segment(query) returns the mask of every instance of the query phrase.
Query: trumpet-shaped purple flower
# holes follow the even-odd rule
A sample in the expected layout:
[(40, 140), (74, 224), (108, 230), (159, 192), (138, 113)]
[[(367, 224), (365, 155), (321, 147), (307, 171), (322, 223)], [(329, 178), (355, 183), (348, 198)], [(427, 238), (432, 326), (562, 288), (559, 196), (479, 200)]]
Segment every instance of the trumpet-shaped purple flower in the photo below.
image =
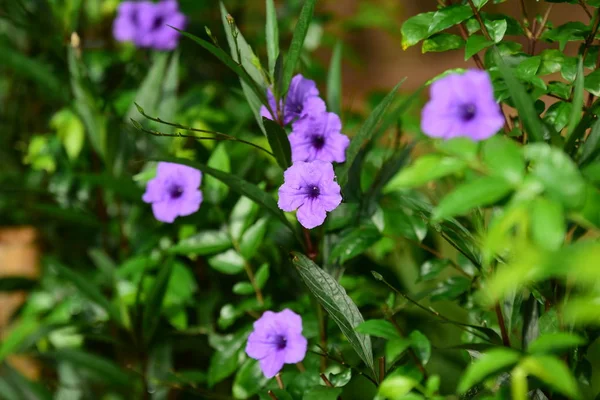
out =
[(178, 164), (163, 162), (158, 163), (156, 177), (149, 181), (147, 185), (145, 194), (143, 196), (143, 201), (147, 203), (151, 203), (154, 215), (157, 220), (168, 223), (172, 223), (176, 217), (190, 215), (198, 210), (203, 199), (202, 192), (198, 189), (201, 183), (202, 175), (200, 171), (194, 168)]
[(284, 172), (284, 184), (280, 187), (278, 205), (281, 210), (291, 212), (297, 210), (297, 218), (301, 225), (308, 229), (322, 225), (326, 217), (326, 213), (334, 210), (342, 201), (340, 186), (336, 182), (332, 163), (319, 160), (308, 162), (296, 162)]
[(307, 340), (302, 334), (302, 320), (299, 315), (288, 309), (285, 309), (278, 313), (267, 311), (260, 318), (253, 323), (254, 330), (248, 338), (246, 349), (248, 356), (259, 361), (260, 367), (263, 373), (267, 378), (271, 378), (281, 371), (285, 363), (291, 364), (300, 362), (304, 359), (307, 349)]
[(336, 162), (340, 163), (345, 161), (345, 152), (350, 142), (349, 138), (340, 132), (342, 128), (341, 119), (334, 113), (327, 113), (325, 112), (315, 116), (311, 116), (300, 121), (295, 124), (292, 132), (289, 136), (292, 153), (292, 162), (320, 160), (330, 162)]
[(436, 81), (431, 85), (430, 100), (423, 109), (421, 127), (424, 133), (431, 137), (449, 139), (454, 137), (465, 136), (477, 141), (486, 139), (498, 132), (504, 124), (504, 119), (499, 106), (495, 101), (493, 88), (491, 80), (487, 72), (476, 70), (469, 70), (463, 74), (451, 74)]
[[(325, 102), (319, 97), (319, 92), (314, 81), (305, 78), (298, 73), (291, 81), (285, 101), (280, 103), (280, 111), (283, 117), (283, 121), (285, 125), (311, 115), (318, 115), (326, 110)], [(268, 88), (267, 96), (271, 110), (276, 114), (276, 102), (272, 91)], [(266, 106), (261, 106), (261, 116), (270, 119), (274, 119)]]
[(126, 1), (120, 4), (118, 9), (118, 13), (113, 25), (113, 35), (117, 41), (132, 41), (139, 47), (153, 48), (159, 50), (172, 50), (176, 48), (180, 34), (170, 26), (180, 29), (185, 28), (186, 18), (179, 10), (178, 4), (176, 0), (163, 0), (157, 3), (145, 0), (146, 1)]

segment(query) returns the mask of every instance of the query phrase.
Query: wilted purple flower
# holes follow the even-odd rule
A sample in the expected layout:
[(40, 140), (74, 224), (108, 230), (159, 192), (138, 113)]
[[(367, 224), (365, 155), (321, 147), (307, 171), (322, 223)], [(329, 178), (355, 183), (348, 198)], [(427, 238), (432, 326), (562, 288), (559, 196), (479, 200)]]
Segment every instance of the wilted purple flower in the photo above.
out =
[(254, 322), (254, 330), (248, 338), (246, 349), (248, 356), (259, 361), (260, 367), (264, 375), (268, 378), (274, 377), (283, 367), (284, 363), (292, 364), (297, 363), (303, 360), (306, 354), (307, 348), (307, 340), (302, 334), (302, 320), (300, 316), (289, 309), (285, 309), (278, 313), (267, 311), (260, 318)]
[(492, 83), (487, 72), (478, 70), (469, 70), (463, 74), (452, 74), (435, 81), (431, 86), (431, 98), (422, 111), (422, 117), (421, 128), (427, 136), (446, 139), (461, 136), (465, 136), (477, 141), (486, 139), (498, 132), (504, 124), (504, 119), (499, 106), (495, 101)]
[(126, 1), (120, 4), (118, 9), (118, 13), (113, 25), (113, 35), (117, 41), (132, 41), (139, 47), (153, 48), (159, 50), (172, 50), (176, 48), (180, 34), (170, 26), (180, 29), (185, 28), (186, 18), (179, 10), (178, 4), (176, 0), (163, 0), (157, 3), (150, 1)]
[(147, 185), (145, 194), (143, 196), (143, 201), (147, 203), (152, 203), (153, 212), (156, 219), (163, 222), (172, 223), (176, 217), (190, 215), (198, 210), (203, 199), (202, 193), (199, 189), (202, 177), (202, 173), (197, 169), (183, 165), (164, 162), (159, 162), (158, 164), (156, 177), (149, 181)]
[[(326, 110), (325, 102), (319, 96), (319, 92), (314, 81), (305, 78), (299, 74), (292, 79), (285, 99), (285, 103), (280, 103), (280, 111), (283, 117), (283, 121), (285, 125), (303, 118), (307, 116), (320, 114)], [(272, 91), (268, 88), (267, 96), (271, 110), (276, 114), (276, 103)], [(261, 106), (261, 116), (271, 119), (274, 119), (266, 106)]]
[(298, 220), (304, 228), (311, 229), (324, 223), (326, 213), (334, 210), (342, 201), (340, 186), (336, 182), (332, 163), (319, 160), (308, 162), (296, 162), (284, 172), (284, 184), (280, 187), (278, 205), (281, 210), (290, 212), (298, 209), (297, 216)]
[(306, 118), (298, 122), (294, 125), (293, 130), (289, 137), (292, 153), (292, 161), (310, 161), (317, 160), (340, 163), (345, 161), (345, 152), (350, 142), (349, 138), (340, 132), (342, 128), (341, 119), (334, 113), (329, 113), (325, 112), (320, 114)]

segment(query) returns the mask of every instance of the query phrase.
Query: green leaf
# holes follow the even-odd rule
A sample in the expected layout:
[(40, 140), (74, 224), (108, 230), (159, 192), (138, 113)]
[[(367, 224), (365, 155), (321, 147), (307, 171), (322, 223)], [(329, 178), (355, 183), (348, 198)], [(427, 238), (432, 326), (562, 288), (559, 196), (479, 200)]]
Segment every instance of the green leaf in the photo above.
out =
[(578, 64), (577, 75), (573, 88), (573, 97), (571, 115), (567, 127), (566, 138), (568, 139), (574, 131), (581, 119), (584, 102), (584, 85), (583, 62), (580, 57)]
[(388, 94), (378, 105), (369, 116), (352, 139), (349, 146), (346, 151), (346, 160), (343, 166), (339, 169), (338, 178), (338, 182), (343, 189), (348, 181), (348, 173), (364, 143), (370, 140), (375, 132), (378, 124), (395, 97), (397, 91), (404, 80), (403, 80), (394, 87)]
[(268, 59), (269, 72), (272, 76), (274, 75), (275, 65), (280, 52), (279, 47), (279, 32), (276, 8), (273, 0), (266, 0), (266, 35)]
[(506, 137), (499, 135), (495, 135), (483, 143), (482, 152), (482, 159), (490, 175), (504, 178), (508, 182), (514, 185), (521, 183), (525, 174), (525, 163), (521, 148), (512, 140)]
[(151, 114), (155, 114), (157, 110), (158, 104), (162, 94), (161, 89), (164, 77), (166, 72), (169, 53), (165, 52), (160, 52), (155, 54), (153, 62), (146, 76), (137, 90), (134, 100), (134, 104), (131, 105), (125, 119), (127, 122), (139, 116), (139, 112), (136, 103), (140, 105), (143, 109), (148, 110)]
[(215, 350), (212, 354), (208, 370), (208, 383), (209, 389), (235, 372), (241, 361), (240, 355), (247, 339), (247, 332), (243, 331), (239, 331), (235, 334), (230, 334), (223, 336), (213, 334), (209, 335), (209, 343)]
[(24, 318), (12, 325), (3, 335), (3, 339), (0, 343), (0, 362), (4, 361), (9, 355), (16, 353), (18, 349), (26, 339), (40, 328), (41, 323), (35, 319), (31, 318)]
[(268, 279), (270, 274), (269, 269), (269, 265), (266, 263), (260, 266), (255, 275), (255, 282), (258, 287), (262, 289), (266, 283)]
[[(241, 64), (242, 68), (251, 78), (255, 83), (258, 88), (264, 89), (264, 80), (261, 71), (260, 61), (231, 18), (231, 25), (228, 20), (230, 16), (222, 2), (220, 2), (221, 20), (227, 39), (230, 50), (231, 58), (236, 62)], [(234, 36), (234, 31), (236, 32)]]
[(329, 67), (327, 82), (327, 104), (329, 109), (336, 114), (341, 115), (342, 89), (342, 65), (343, 45), (341, 41), (338, 41), (335, 45)]
[(10, 400), (51, 400), (56, 398), (43, 384), (31, 381), (15, 369), (13, 369), (9, 363), (5, 363), (3, 366), (2, 376), (0, 376), (0, 395), (3, 399)]
[(88, 278), (83, 276), (77, 272), (56, 262), (52, 262), (51, 265), (63, 278), (71, 282), (78, 290), (81, 295), (82, 296), (87, 298), (104, 309), (115, 322), (120, 323), (121, 319), (120, 315), (109, 301), (100, 291), (97, 286), (92, 283)]
[[(211, 175), (204, 177), (203, 187), (204, 199), (211, 204), (219, 204), (226, 198), (229, 192), (229, 189), (227, 185)], [(207, 163), (208, 167), (227, 173), (231, 172), (231, 164), (229, 156), (224, 143), (219, 143), (211, 153)]]
[(566, 226), (563, 207), (559, 203), (543, 198), (536, 198), (531, 205), (531, 225), (532, 235), (535, 243), (547, 250), (558, 250), (563, 244), (566, 233)]
[[(161, 119), (169, 121), (173, 119), (177, 112), (178, 101), (179, 73), (179, 53), (177, 50), (173, 55), (167, 69), (164, 77), (161, 77), (162, 82), (160, 95), (157, 106), (157, 114)], [(171, 132), (175, 132), (177, 130), (173, 127), (167, 127)]]
[(231, 240), (226, 232), (213, 230), (206, 230), (182, 240), (172, 246), (167, 250), (169, 254), (193, 255), (201, 255), (199, 256), (214, 254), (229, 249), (232, 245)]
[(431, 301), (449, 300), (453, 300), (468, 290), (471, 286), (471, 280), (467, 278), (460, 276), (453, 276), (442, 282), (439, 282), (437, 286), (433, 290), (429, 292)]
[(508, 24), (504, 18), (499, 20), (485, 20), (484, 23), (490, 36), (494, 42), (494, 43), (498, 43), (502, 41), (507, 30)]
[(260, 389), (266, 385), (269, 379), (264, 376), (257, 360), (247, 359), (239, 369), (235, 377), (232, 388), (232, 393), (235, 399), (248, 399), (257, 393)]
[(285, 171), (292, 165), (290, 143), (286, 131), (276, 122), (263, 116), (263, 122), (269, 144), (280, 167)]
[(389, 340), (396, 339), (401, 339), (399, 334), (394, 327), (389, 321), (378, 319), (368, 320), (362, 323), (356, 327), (356, 331), (363, 334), (368, 335), (374, 336), (382, 338)]
[(301, 400), (337, 400), (342, 393), (342, 388), (326, 387), (315, 387), (307, 391), (303, 396)]
[(472, 9), (466, 5), (454, 5), (442, 8), (435, 13), (430, 21), (428, 32), (429, 35), (439, 32), (454, 26), (464, 21), (473, 15)]
[(148, 343), (152, 340), (154, 333), (159, 323), (164, 300), (170, 278), (173, 270), (174, 264), (173, 259), (168, 259), (163, 264), (151, 289), (145, 302), (142, 323), (142, 331), (145, 342)]
[(430, 37), (431, 38), (425, 39), (422, 45), (422, 53), (433, 52), (441, 52), (458, 49), (462, 47), (465, 43), (464, 39), (457, 35), (444, 33), (440, 33)]
[(584, 78), (584, 89), (589, 92), (596, 96), (600, 96), (600, 69), (596, 69)]
[(470, 388), (486, 379), (487, 377), (509, 368), (517, 363), (520, 358), (520, 354), (513, 350), (505, 348), (496, 348), (485, 353), (478, 359), (468, 366), (464, 374), (461, 379), (457, 389), (459, 393), (466, 393)]
[(258, 85), (251, 75), (231, 57), (220, 48), (217, 47), (207, 41), (189, 33), (174, 28), (184, 36), (189, 38), (204, 48), (216, 57), (235, 73), (239, 76), (243, 83), (245, 83), (262, 104), (267, 104), (266, 92), (262, 86)]
[(572, 333), (562, 332), (555, 332), (553, 333), (548, 333), (540, 336), (529, 345), (527, 349), (529, 353), (544, 353), (563, 352), (575, 347), (586, 345), (586, 339)]
[(264, 238), (267, 228), (267, 218), (262, 218), (249, 228), (243, 235), (240, 241), (239, 250), (241, 255), (247, 260), (252, 259), (256, 254)]
[(600, 153), (600, 120), (595, 122), (592, 126), (591, 131), (584, 143), (581, 146), (581, 155), (579, 161), (579, 165), (584, 165), (586, 164)]
[(254, 288), (251, 283), (247, 282), (237, 282), (233, 287), (232, 291), (236, 294), (243, 295), (247, 295), (254, 294)]
[(291, 42), (284, 65), (283, 72), (283, 78), (282, 82), (281, 95), (286, 95), (296, 67), (301, 55), (305, 38), (307, 34), (309, 26), (313, 17), (316, 0), (306, 0), (302, 7), (298, 21), (296, 24)]
[(375, 226), (369, 225), (370, 226), (363, 227), (353, 230), (339, 241), (331, 251), (329, 258), (329, 262), (339, 261), (342, 265), (349, 260), (363, 253), (367, 250), (381, 238), (381, 234)]
[(177, 163), (190, 166), (200, 170), (205, 173), (214, 177), (227, 185), (233, 190), (245, 196), (261, 205), (276, 217), (297, 236), (300, 242), (302, 242), (302, 238), (287, 219), (283, 213), (278, 207), (276, 202), (273, 197), (256, 186), (234, 175), (230, 174), (214, 169), (202, 164), (185, 159), (168, 157), (159, 161), (161, 161)]
[(399, 373), (393, 373), (384, 379), (384, 380), (379, 387), (378, 391), (378, 395), (389, 400), (399, 400), (404, 399), (407, 394), (415, 387), (419, 384), (417, 381), (412, 378), (400, 375)]
[(562, 151), (544, 143), (526, 145), (524, 149), (525, 158), (532, 161), (530, 168), (530, 175), (536, 178), (544, 186), (550, 197), (560, 202), (567, 208), (575, 208), (583, 205), (585, 198), (585, 182), (579, 170), (572, 160)]
[(229, 219), (229, 230), (231, 237), (234, 241), (239, 241), (246, 230), (254, 221), (259, 210), (258, 204), (247, 197), (242, 196), (234, 206)]
[(292, 252), (293, 259), (292, 260), (300, 275), (306, 285), (338, 326), (360, 358), (363, 360), (371, 372), (373, 377), (377, 375), (374, 369), (373, 356), (370, 337), (356, 332), (355, 328), (365, 321), (357, 307), (348, 296), (344, 288), (334, 279), (303, 254), (296, 252)]
[(520, 367), (543, 382), (550, 387), (568, 397), (572, 398), (581, 399), (577, 381), (567, 366), (563, 361), (551, 356), (541, 355), (535, 355), (527, 358), (521, 362)]
[(401, 28), (402, 42), (402, 48), (405, 50), (410, 47), (425, 39), (429, 36), (428, 30), (433, 17), (437, 13), (433, 12), (428, 12), (426, 13), (419, 14), (408, 19), (404, 22)]
[(507, 86), (512, 99), (517, 109), (525, 127), (531, 138), (535, 141), (542, 141), (544, 138), (544, 130), (531, 98), (522, 85), (518, 81), (510, 69), (498, 54), (496, 54), (496, 62), (499, 71)]
[[(294, 400), (292, 396), (286, 391), (281, 389), (272, 389), (271, 392), (276, 396), (277, 400)], [(260, 397), (261, 400), (272, 400), (273, 398), (269, 395), (267, 391), (266, 390), (263, 392), (259, 393)]]
[(415, 352), (417, 356), (421, 361), (425, 366), (430, 359), (431, 353), (431, 344), (428, 338), (424, 334), (419, 331), (415, 330), (409, 334), (409, 338), (411, 342), (411, 346)]
[(132, 382), (133, 377), (110, 360), (85, 351), (74, 349), (62, 349), (44, 353), (43, 356), (52, 358), (61, 361), (66, 361), (73, 365), (79, 372), (83, 372), (95, 380), (105, 382), (117, 386), (130, 386)]
[(460, 185), (450, 193), (444, 197), (434, 211), (432, 219), (437, 220), (446, 219), (458, 215), (462, 215), (475, 208), (494, 204), (496, 202), (506, 196), (512, 191), (512, 187), (504, 179), (495, 177), (482, 177)]
[(443, 156), (435, 154), (429, 154), (418, 158), (412, 165), (403, 169), (391, 179), (384, 189), (384, 193), (389, 193), (404, 188), (417, 187), (429, 182), (443, 177), (449, 175), (460, 172), (466, 168), (467, 164), (462, 160), (456, 158)]
[(216, 270), (222, 273), (230, 275), (234, 275), (239, 273), (243, 271), (244, 269), (245, 262), (243, 258), (238, 252), (233, 249), (231, 249), (226, 252), (219, 254), (208, 259), (209, 265)]

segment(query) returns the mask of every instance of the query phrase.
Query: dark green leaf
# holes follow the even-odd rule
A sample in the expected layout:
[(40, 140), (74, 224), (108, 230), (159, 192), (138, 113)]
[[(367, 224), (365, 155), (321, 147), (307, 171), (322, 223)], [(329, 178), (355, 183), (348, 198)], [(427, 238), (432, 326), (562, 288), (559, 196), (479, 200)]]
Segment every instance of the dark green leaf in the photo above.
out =
[(435, 13), (430, 21), (428, 32), (429, 35), (439, 32), (454, 26), (464, 21), (473, 15), (472, 9), (467, 5), (457, 5), (459, 4), (441, 8)]
[(401, 338), (399, 334), (394, 327), (389, 321), (378, 319), (373, 320), (368, 320), (362, 323), (356, 327), (356, 331), (363, 334), (383, 338), (388, 340)]
[(404, 22), (401, 28), (402, 42), (402, 48), (405, 50), (410, 47), (425, 39), (429, 36), (428, 30), (435, 12), (428, 12), (426, 13), (419, 14), (408, 19)]
[(590, 75), (585, 76), (584, 83), (584, 89), (596, 96), (600, 96), (600, 70), (598, 68), (589, 74)]
[(327, 105), (331, 111), (341, 116), (342, 86), (342, 65), (343, 45), (341, 41), (338, 41), (335, 45), (329, 67), (327, 82)]
[(465, 61), (469, 59), (480, 51), (481, 51), (495, 44), (492, 41), (488, 40), (482, 35), (474, 34), (467, 39), (465, 47)]
[(578, 64), (578, 69), (577, 76), (573, 88), (573, 97), (571, 115), (567, 126), (566, 139), (574, 132), (575, 128), (581, 119), (582, 111), (584, 103), (584, 86), (583, 63), (582, 59), (580, 57)]
[(600, 120), (595, 122), (592, 126), (590, 133), (585, 141), (581, 146), (581, 155), (579, 161), (579, 165), (584, 165), (586, 164), (600, 153)]
[(421, 361), (424, 365), (428, 363), (431, 355), (431, 344), (428, 338), (424, 334), (419, 331), (413, 331), (409, 334), (409, 338), (411, 342), (411, 346), (415, 352), (417, 356)]
[(512, 187), (503, 178), (491, 177), (482, 177), (460, 185), (449, 194), (444, 197), (434, 211), (432, 219), (437, 220), (444, 219), (466, 213), (475, 208), (493, 204), (507, 195), (512, 191)]
[(543, 139), (544, 130), (531, 98), (522, 85), (517, 80), (510, 69), (497, 53), (496, 62), (498, 69), (508, 88), (509, 92), (522, 120), (525, 127), (531, 138), (535, 141), (542, 141)]
[(349, 260), (365, 252), (375, 243), (381, 238), (381, 235), (375, 226), (369, 225), (371, 226), (361, 227), (359, 229), (353, 230), (339, 241), (331, 251), (329, 258), (329, 262), (339, 261), (342, 265)]
[(469, 289), (471, 285), (471, 280), (461, 276), (458, 276), (449, 278), (445, 281), (439, 283), (430, 293), (431, 297), (430, 298), (431, 301), (447, 300), (451, 300), (455, 299)]
[(516, 364), (520, 358), (520, 354), (513, 350), (505, 348), (497, 348), (484, 353), (481, 357), (468, 366), (463, 376), (462, 377), (457, 389), (459, 393), (466, 393), (470, 388), (479, 383), (489, 376), (504, 370)]
[[(140, 116), (137, 106), (139, 104), (143, 109), (147, 110), (152, 114), (156, 114), (159, 102), (161, 98), (161, 89), (163, 81), (165, 77), (169, 53), (165, 52), (156, 53), (155, 58), (146, 76), (140, 85), (134, 99), (134, 104), (131, 105), (125, 119), (127, 122)], [(165, 117), (167, 116), (160, 115), (160, 117)]]
[(314, 387), (306, 392), (303, 396), (301, 400), (337, 400), (339, 395), (343, 392), (341, 388), (327, 387)]
[(304, 282), (310, 290), (341, 330), (346, 337), (353, 348), (359, 356), (365, 363), (371, 372), (373, 376), (377, 376), (374, 367), (371, 343), (370, 337), (356, 332), (355, 328), (365, 321), (364, 320), (359, 310), (346, 293), (343, 287), (334, 279), (303, 254), (297, 252), (293, 252), (293, 263)]
[(277, 17), (277, 13), (274, 0), (266, 0), (266, 35), (268, 59), (269, 74), (274, 75), (276, 61), (279, 56), (279, 33)]
[(25, 291), (29, 291), (37, 285), (37, 281), (33, 279), (27, 277), (17, 276), (5, 276), (0, 278), (0, 292)]
[(307, 35), (308, 29), (313, 17), (316, 0), (306, 0), (301, 10), (300, 15), (293, 34), (292, 41), (290, 45), (284, 65), (283, 74), (283, 79), (281, 91), (282, 96), (286, 94), (298, 62), (302, 52), (304, 41)]
[(61, 361), (65, 361), (71, 363), (77, 370), (86, 372), (91, 378), (117, 386), (129, 386), (132, 382), (132, 376), (122, 369), (116, 364), (110, 360), (91, 353), (76, 349), (61, 349), (51, 352), (43, 353), (43, 356), (52, 358)]
[(162, 312), (163, 302), (174, 265), (173, 259), (169, 259), (164, 262), (146, 300), (143, 314), (142, 327), (143, 337), (148, 344), (152, 338), (160, 320)]
[(291, 156), (291, 148), (286, 131), (276, 122), (270, 119), (263, 117), (263, 122), (269, 144), (280, 167), (285, 171), (292, 165)]
[(404, 80), (395, 86), (373, 111), (366, 120), (357, 133), (352, 139), (349, 146), (346, 151), (346, 160), (344, 164), (339, 170), (338, 177), (338, 181), (341, 187), (344, 188), (348, 180), (348, 173), (364, 143), (370, 140), (375, 132), (378, 124), (381, 120), (387, 109), (392, 102), (398, 89)]
[(249, 399), (259, 391), (263, 387), (267, 384), (268, 380), (264, 375), (257, 360), (247, 359), (239, 369), (235, 377), (232, 388), (232, 393), (235, 399)]
[(263, 241), (267, 228), (267, 219), (262, 218), (249, 228), (243, 235), (240, 241), (239, 249), (240, 253), (246, 260), (250, 260), (254, 257), (260, 246)]
[(424, 40), (422, 47), (422, 53), (433, 52), (441, 52), (458, 49), (462, 47), (465, 43), (464, 39), (457, 35), (444, 33), (440, 33), (432, 36), (429, 38)]
[(168, 249), (168, 252), (173, 254), (190, 255), (207, 255), (217, 253), (226, 250), (232, 246), (231, 240), (228, 234), (222, 231), (206, 230), (182, 240)]

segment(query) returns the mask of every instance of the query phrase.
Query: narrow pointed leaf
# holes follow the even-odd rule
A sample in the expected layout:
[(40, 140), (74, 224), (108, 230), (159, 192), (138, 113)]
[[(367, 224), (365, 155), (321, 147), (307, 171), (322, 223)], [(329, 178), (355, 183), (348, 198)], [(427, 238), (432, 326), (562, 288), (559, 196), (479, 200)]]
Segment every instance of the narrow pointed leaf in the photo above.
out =
[(279, 33), (276, 9), (274, 2), (274, 0), (266, 0), (266, 35), (268, 59), (269, 73), (273, 75), (277, 58), (279, 57)]
[(393, 101), (397, 91), (404, 80), (395, 86), (373, 111), (360, 128), (356, 135), (352, 139), (346, 153), (346, 160), (344, 164), (340, 169), (338, 175), (338, 181), (341, 187), (344, 187), (348, 179), (348, 173), (355, 159), (364, 143), (371, 139), (376, 130), (377, 126), (388, 108)]
[(284, 171), (292, 165), (291, 156), (291, 148), (287, 133), (278, 123), (270, 119), (263, 117), (263, 122), (268, 140), (271, 148), (279, 165)]
[(294, 31), (292, 41), (289, 48), (286, 59), (283, 72), (283, 84), (281, 92), (282, 96), (286, 94), (296, 67), (301, 55), (303, 46), (308, 30), (310, 24), (313, 17), (316, 0), (306, 0), (303, 6), (297, 23)]
[(584, 102), (584, 82), (583, 61), (580, 57), (578, 64), (577, 77), (574, 84), (573, 89), (573, 99), (572, 103), (573, 105), (567, 129), (566, 137), (569, 138), (573, 134), (576, 127), (581, 119)]
[(146, 301), (143, 315), (142, 328), (142, 333), (146, 343), (149, 343), (160, 320), (163, 301), (167, 290), (169, 280), (173, 271), (174, 263), (172, 259), (169, 259), (162, 265), (154, 284)]
[(342, 54), (343, 46), (341, 41), (338, 41), (335, 46), (332, 54), (327, 81), (327, 104), (331, 112), (341, 115), (342, 82)]
[(365, 363), (375, 377), (373, 356), (370, 336), (358, 333), (355, 329), (364, 322), (363, 317), (357, 307), (347, 294), (344, 288), (333, 278), (303, 254), (294, 251), (292, 260), (300, 275), (304, 282), (312, 293), (338, 326), (346, 337), (353, 348), (359, 356)]
[[(138, 89), (136, 94), (134, 103), (130, 108), (126, 116), (125, 120), (128, 121), (139, 116), (138, 109), (138, 105), (147, 110), (153, 114), (156, 114), (159, 101), (161, 94), (161, 87), (166, 74), (168, 57), (168, 53), (157, 53), (152, 65)], [(163, 118), (167, 116), (159, 115)]]

